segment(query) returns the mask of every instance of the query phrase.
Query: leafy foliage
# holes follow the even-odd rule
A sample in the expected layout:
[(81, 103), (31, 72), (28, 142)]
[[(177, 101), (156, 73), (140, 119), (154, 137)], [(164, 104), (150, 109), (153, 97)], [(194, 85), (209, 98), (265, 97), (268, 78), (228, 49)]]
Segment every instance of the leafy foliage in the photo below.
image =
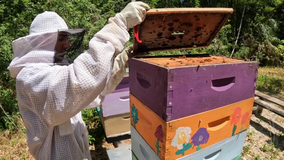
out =
[(87, 128), (89, 132), (89, 143), (92, 144), (99, 143), (100, 141), (98, 140), (103, 140), (105, 135), (100, 118), (98, 112), (96, 108), (92, 108), (94, 109), (90, 109), (84, 110), (82, 111), (82, 115), (83, 119), (86, 124)]

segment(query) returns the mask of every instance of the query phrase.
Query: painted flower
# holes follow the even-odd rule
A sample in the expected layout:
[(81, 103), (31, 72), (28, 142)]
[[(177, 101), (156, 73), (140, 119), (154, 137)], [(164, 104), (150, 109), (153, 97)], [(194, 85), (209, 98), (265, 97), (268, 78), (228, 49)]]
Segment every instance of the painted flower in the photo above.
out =
[(162, 125), (159, 125), (156, 129), (155, 135), (158, 140), (163, 143), (163, 136)]
[(138, 115), (138, 111), (134, 104), (133, 104), (131, 108), (131, 113), (132, 119), (134, 123), (134, 125), (138, 123), (139, 119)]
[[(242, 119), (241, 122), (242, 126), (240, 130), (241, 132), (243, 129), (243, 125), (247, 122), (249, 115), (249, 114), (247, 111), (246, 113), (242, 115)], [(233, 132), (234, 132), (234, 131), (233, 130)]]
[(191, 135), (190, 137), (191, 132), (192, 132), (190, 127), (179, 127), (176, 131), (176, 133), (174, 139), (172, 141), (171, 146), (177, 147), (179, 150), (183, 149), (183, 144), (185, 144), (189, 142)]
[(194, 145), (193, 147), (194, 149), (194, 146), (198, 146), (197, 150), (200, 150), (201, 148), (201, 146), (199, 145), (207, 143), (209, 139), (209, 133), (208, 133), (206, 128), (199, 128), (197, 132), (193, 135), (192, 140), (192, 144)]
[(242, 123), (242, 125), (245, 124), (246, 121), (248, 120), (249, 114), (247, 111), (246, 113), (242, 115), (241, 125)]
[(234, 112), (231, 116), (231, 125), (238, 125), (236, 124), (240, 121), (241, 117), (241, 108), (237, 107), (238, 108), (235, 108)]
[(161, 153), (160, 149), (161, 147), (159, 143), (160, 142), (164, 143), (163, 142), (163, 136), (162, 125), (159, 125), (156, 129), (155, 135), (157, 139), (155, 147), (156, 147), (157, 153), (157, 154)]

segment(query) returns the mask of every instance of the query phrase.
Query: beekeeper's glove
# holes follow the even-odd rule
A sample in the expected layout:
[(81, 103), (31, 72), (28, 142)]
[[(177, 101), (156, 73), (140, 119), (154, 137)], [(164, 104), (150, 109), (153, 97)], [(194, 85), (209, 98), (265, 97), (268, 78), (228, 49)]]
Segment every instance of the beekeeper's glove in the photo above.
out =
[(128, 4), (120, 13), (123, 18), (124, 21), (127, 27), (127, 30), (144, 21), (146, 15), (146, 11), (150, 9), (150, 8), (146, 3), (138, 1), (139, 2), (132, 2), (128, 3)]
[[(133, 44), (130, 45), (124, 49), (124, 51), (120, 54), (125, 55), (126, 55), (130, 58), (134, 57), (133, 46)], [(127, 59), (128, 61), (128, 58)]]

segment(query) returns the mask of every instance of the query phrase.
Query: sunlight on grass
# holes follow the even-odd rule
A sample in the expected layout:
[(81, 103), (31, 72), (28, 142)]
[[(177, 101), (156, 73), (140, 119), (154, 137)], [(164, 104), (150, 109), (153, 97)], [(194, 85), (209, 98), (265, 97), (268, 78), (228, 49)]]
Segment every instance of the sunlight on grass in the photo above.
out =
[(26, 135), (23, 130), (20, 129), (18, 132), (13, 134), (9, 133), (9, 130), (7, 130), (3, 132), (0, 133), (0, 159), (3, 160), (34, 160), (34, 159), (30, 154), (27, 145), (26, 139)]
[(258, 69), (257, 87), (256, 89), (267, 94), (271, 96), (273, 96), (282, 100), (284, 100), (284, 69), (282, 68), (263, 67)]

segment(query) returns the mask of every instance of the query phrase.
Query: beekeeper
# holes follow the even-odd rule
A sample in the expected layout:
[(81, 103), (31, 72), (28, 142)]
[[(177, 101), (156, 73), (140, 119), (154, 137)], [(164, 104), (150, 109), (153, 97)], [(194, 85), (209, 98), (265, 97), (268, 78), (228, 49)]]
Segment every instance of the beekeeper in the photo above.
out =
[[(70, 64), (70, 59), (66, 58), (70, 48), (75, 48), (78, 43), (71, 43), (69, 38), (74, 33), (80, 36), (83, 30), (73, 30), (69, 29), (63, 19), (56, 13), (47, 11), (36, 16), (31, 25), (29, 35), (19, 38), (12, 42), (14, 57), (8, 68), (10, 70), (11, 76), (16, 78), (16, 85), (18, 102), (21, 115), (23, 119), (26, 130), (28, 146), (31, 153), (36, 159), (43, 160), (74, 160), (91, 159), (89, 148), (88, 132), (81, 116), (81, 111), (86, 108), (96, 107), (102, 103), (104, 96), (112, 92), (122, 79), (125, 73), (128, 58), (132, 53), (132, 49), (130, 46), (121, 53), (130, 37), (128, 30), (143, 21), (149, 6), (142, 2), (131, 2), (119, 13), (108, 20), (108, 24), (93, 36), (89, 43), (89, 49), (81, 54)], [(75, 42), (79, 40), (75, 38)]]

